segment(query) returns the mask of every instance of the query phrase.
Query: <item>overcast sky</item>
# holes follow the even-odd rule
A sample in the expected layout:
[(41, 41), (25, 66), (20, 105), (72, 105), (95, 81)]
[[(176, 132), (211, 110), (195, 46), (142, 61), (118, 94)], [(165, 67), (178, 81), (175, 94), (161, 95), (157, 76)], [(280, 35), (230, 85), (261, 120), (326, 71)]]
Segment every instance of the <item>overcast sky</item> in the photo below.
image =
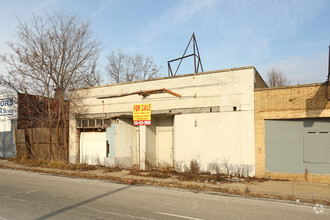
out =
[[(37, 0), (0, 0), (0, 53), (9, 52), (6, 41), (15, 41), (15, 28), (17, 24), (16, 16), (24, 20), (29, 18), (32, 12), (39, 14), (50, 13), (61, 9), (82, 17), (91, 19), (91, 29), (102, 45), (103, 50), (99, 66), (107, 65), (104, 58), (111, 50), (121, 49), (132, 54), (140, 54), (153, 57), (156, 64), (163, 66), (161, 70), (163, 76), (167, 76), (167, 61), (181, 56), (193, 32), (196, 36), (204, 69), (206, 71), (247, 66), (255, 66), (265, 80), (267, 71), (273, 67), (283, 71), (291, 80), (293, 84), (303, 84), (319, 82), (323, 82), (327, 79), (330, 38), (330, 0), (272, 0), (268, 1), (244, 0), (240, 1), (232, 0), (221, 1), (217, 0), (51, 0), (47, 1)], [(192, 59), (186, 61), (179, 74), (193, 73)], [(5, 69), (2, 64), (0, 71), (5, 74)]]

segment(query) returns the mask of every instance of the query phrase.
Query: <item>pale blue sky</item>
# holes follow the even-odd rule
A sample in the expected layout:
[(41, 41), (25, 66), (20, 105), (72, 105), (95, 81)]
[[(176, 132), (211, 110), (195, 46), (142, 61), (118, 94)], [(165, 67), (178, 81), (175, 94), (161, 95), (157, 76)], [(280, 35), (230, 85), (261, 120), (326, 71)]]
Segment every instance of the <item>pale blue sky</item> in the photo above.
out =
[[(294, 84), (302, 84), (318, 82), (324, 82), (327, 78), (330, 37), (330, 0), (258, 0), (244, 0), (240, 1), (232, 0), (221, 1), (214, 0), (134, 0), (38, 0), (0, 0), (0, 53), (8, 52), (6, 41), (15, 39), (15, 27), (17, 23), (15, 16), (25, 19), (29, 18), (31, 12), (38, 13), (50, 12), (61, 9), (75, 14), (84, 18), (89, 17), (92, 22), (91, 29), (103, 47), (100, 65), (104, 67), (106, 63), (104, 58), (111, 50), (120, 48), (125, 51), (132, 54), (142, 54), (146, 56), (153, 56), (155, 63), (162, 66), (161, 72), (163, 76), (167, 76), (167, 61), (181, 56), (193, 32), (195, 32), (203, 64), (204, 71), (215, 70), (254, 65), (264, 79), (268, 70), (274, 67), (284, 71)], [(186, 61), (179, 74), (193, 73), (192, 59)], [(0, 65), (0, 71), (5, 72), (4, 68)]]

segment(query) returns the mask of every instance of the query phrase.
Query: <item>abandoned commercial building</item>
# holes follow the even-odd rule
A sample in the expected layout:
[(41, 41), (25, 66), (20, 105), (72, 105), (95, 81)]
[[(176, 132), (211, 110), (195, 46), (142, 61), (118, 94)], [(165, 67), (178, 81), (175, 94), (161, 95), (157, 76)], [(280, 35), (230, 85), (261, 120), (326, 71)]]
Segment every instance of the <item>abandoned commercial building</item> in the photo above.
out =
[[(129, 167), (134, 166), (144, 169), (149, 166), (170, 166), (179, 169), (189, 165), (192, 160), (196, 160), (200, 166), (202, 170), (211, 170), (214, 165), (230, 166), (233, 171), (239, 167), (245, 170), (245, 175), (255, 175), (255, 146), (254, 105), (254, 89), (268, 87), (253, 66), (169, 77), (86, 88), (75, 90), (71, 92), (75, 104), (70, 104), (71, 111), (70, 122), (69, 158), (72, 163), (83, 162), (91, 164), (103, 164), (109, 166)], [(138, 104), (148, 104), (151, 108), (151, 125), (135, 126), (133, 122), (133, 107)]]
[(325, 83), (314, 84), (280, 87), (255, 90), (255, 125), (256, 147), (256, 177), (262, 177), (280, 179), (288, 179), (301, 181), (330, 183), (330, 96), (330, 91), (329, 84)]

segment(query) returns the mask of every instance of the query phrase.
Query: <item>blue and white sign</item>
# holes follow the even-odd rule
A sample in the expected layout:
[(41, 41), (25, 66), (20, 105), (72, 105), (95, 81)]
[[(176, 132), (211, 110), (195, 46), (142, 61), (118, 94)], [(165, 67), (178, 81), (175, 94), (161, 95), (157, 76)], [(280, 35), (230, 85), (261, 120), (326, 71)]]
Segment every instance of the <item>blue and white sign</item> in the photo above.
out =
[(0, 99), (0, 116), (15, 116), (16, 114), (16, 109), (15, 98), (13, 97), (6, 97), (8, 98), (4, 98)]
[(17, 115), (17, 96), (9, 95), (0, 95), (0, 132), (6, 132), (11, 131), (12, 125), (12, 119), (16, 119)]

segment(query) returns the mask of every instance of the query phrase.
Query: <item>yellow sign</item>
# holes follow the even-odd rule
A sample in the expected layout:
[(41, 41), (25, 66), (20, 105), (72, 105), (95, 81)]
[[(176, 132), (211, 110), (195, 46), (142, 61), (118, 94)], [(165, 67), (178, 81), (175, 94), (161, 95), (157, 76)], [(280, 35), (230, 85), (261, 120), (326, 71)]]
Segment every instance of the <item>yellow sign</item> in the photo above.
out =
[(134, 104), (133, 115), (133, 119), (134, 125), (151, 125), (151, 104), (136, 104), (135, 106)]

